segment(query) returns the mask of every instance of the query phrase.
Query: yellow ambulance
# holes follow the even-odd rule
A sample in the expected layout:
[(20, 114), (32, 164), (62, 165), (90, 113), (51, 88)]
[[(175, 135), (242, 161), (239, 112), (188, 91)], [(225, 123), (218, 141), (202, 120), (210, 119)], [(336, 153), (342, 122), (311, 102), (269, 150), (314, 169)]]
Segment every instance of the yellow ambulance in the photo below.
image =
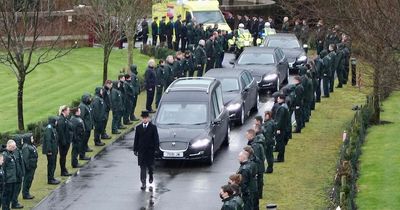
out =
[(174, 16), (174, 22), (179, 14), (181, 15), (183, 20), (187, 18), (187, 17), (191, 17), (193, 21), (198, 24), (202, 23), (205, 28), (211, 25), (212, 27), (216, 24), (218, 24), (218, 29), (227, 31), (228, 33), (232, 31), (226, 22), (226, 21), (219, 7), (219, 2), (212, 0), (179, 0), (175, 1), (162, 1), (153, 5), (152, 8), (152, 14), (153, 18), (157, 16), (160, 21), (162, 16), (166, 16), (168, 21), (168, 17)]

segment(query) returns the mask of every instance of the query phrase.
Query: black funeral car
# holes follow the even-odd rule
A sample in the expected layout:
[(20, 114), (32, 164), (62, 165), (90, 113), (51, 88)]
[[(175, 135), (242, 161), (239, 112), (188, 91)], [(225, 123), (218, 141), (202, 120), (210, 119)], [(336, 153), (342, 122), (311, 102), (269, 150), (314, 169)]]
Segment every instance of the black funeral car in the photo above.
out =
[(260, 90), (265, 90), (278, 91), (283, 85), (288, 83), (289, 73), (289, 67), (288, 62), (283, 52), (280, 48), (253, 47), (248, 47), (250, 48), (245, 48), (239, 58), (235, 61), (231, 61), (235, 68), (244, 69), (248, 70), (257, 82)]
[(257, 82), (255, 80), (251, 75), (249, 71), (241, 69), (236, 69), (220, 68), (218, 69), (212, 69), (207, 72), (204, 76), (218, 79), (222, 83), (223, 98), (224, 104), (228, 111), (230, 116), (231, 122), (235, 122), (241, 125), (244, 124), (245, 119), (249, 116), (251, 111), (256, 111), (258, 108), (258, 103), (259, 99)]
[(307, 59), (306, 52), (308, 48), (307, 44), (301, 45), (301, 43), (294, 34), (288, 33), (280, 33), (272, 35), (271, 35), (266, 38), (264, 45), (264, 47), (275, 48), (277, 47), (281, 48), (287, 58), (289, 63), (289, 67), (290, 71), (294, 71), (298, 70), (297, 67), (299, 65), (304, 65), (307, 63)]
[(154, 124), (158, 126), (160, 145), (157, 159), (170, 160), (203, 160), (209, 164), (213, 164), (215, 152), (224, 144), (229, 144), (229, 114), (223, 105), (222, 86), (218, 80), (210, 78), (182, 78), (173, 82), (168, 88), (162, 97), (160, 104), (153, 120)]

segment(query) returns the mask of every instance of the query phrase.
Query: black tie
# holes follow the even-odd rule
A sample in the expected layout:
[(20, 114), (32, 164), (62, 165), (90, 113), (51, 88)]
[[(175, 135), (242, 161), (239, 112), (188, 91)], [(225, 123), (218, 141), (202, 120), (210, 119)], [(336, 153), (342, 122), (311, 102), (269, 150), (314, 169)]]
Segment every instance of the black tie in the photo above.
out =
[(148, 128), (147, 127), (146, 123), (145, 125), (144, 123), (144, 129)]

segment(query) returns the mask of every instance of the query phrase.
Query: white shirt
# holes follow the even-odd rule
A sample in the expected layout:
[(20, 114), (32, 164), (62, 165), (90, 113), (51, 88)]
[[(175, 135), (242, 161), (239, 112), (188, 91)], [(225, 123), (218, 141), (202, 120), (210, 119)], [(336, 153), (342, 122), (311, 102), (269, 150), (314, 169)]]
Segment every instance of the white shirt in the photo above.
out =
[(144, 124), (146, 123), (143, 123), (143, 128), (147, 128), (148, 127), (148, 123)]

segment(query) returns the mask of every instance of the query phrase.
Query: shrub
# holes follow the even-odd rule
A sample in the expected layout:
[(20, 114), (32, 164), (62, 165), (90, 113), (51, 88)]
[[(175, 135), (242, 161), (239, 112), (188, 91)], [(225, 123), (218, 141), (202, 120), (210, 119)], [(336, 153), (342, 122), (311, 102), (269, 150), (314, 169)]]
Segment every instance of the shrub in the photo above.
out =
[(151, 45), (143, 45), (141, 49), (141, 53), (151, 57), (153, 57), (156, 59), (164, 59), (169, 55), (175, 55), (175, 51), (164, 47), (155, 46)]

